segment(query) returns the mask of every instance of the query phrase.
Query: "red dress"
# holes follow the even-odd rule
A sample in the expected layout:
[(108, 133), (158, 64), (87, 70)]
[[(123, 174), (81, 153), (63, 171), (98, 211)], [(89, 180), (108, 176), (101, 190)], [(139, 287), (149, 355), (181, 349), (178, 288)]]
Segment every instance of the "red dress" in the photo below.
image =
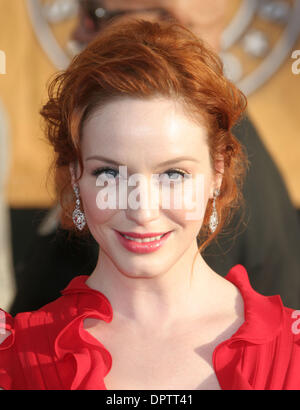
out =
[[(104, 378), (110, 370), (112, 363), (112, 356), (102, 344), (83, 328), (83, 320), (88, 317), (98, 318), (107, 322), (112, 320), (113, 312), (109, 300), (101, 293), (88, 287), (85, 283), (89, 275), (82, 275), (72, 279), (59, 298), (36, 311), (20, 313), (13, 317), (0, 309), (1, 314), (6, 316), (5, 327), (13, 333), (0, 345), (0, 388), (15, 390), (106, 390)], [(300, 318), (300, 312), (283, 306), (280, 296), (264, 296), (258, 293), (251, 287), (246, 270), (243, 266), (237, 265), (224, 277), (238, 287), (244, 300), (245, 320), (239, 329), (228, 339), (219, 344), (213, 352), (213, 366), (221, 388), (228, 390), (255, 390), (260, 389), (267, 390), (300, 389)]]

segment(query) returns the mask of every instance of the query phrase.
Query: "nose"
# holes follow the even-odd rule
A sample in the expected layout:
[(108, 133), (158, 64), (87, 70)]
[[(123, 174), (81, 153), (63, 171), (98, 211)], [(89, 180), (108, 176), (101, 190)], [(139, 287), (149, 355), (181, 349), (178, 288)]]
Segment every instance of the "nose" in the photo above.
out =
[(127, 219), (134, 221), (137, 225), (146, 225), (155, 220), (158, 219), (159, 215), (159, 210), (143, 209), (138, 209), (136, 210), (127, 210)]
[(160, 214), (160, 210), (159, 189), (155, 183), (153, 184), (147, 179), (139, 180), (139, 186), (130, 191), (128, 195), (128, 199), (126, 213), (127, 218), (133, 221), (137, 224), (141, 225), (145, 225), (154, 220), (158, 219)]

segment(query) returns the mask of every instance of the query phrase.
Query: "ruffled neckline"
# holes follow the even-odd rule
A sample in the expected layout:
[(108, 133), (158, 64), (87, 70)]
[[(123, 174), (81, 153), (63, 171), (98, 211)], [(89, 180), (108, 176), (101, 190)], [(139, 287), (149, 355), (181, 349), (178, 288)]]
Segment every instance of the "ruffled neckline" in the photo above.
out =
[(284, 307), (280, 295), (265, 296), (255, 291), (251, 286), (246, 269), (241, 265), (236, 265), (229, 271), (225, 278), (236, 286), (239, 290), (243, 298), (244, 304), (244, 322), (236, 332), (231, 336), (230, 341), (232, 343), (239, 340), (243, 340), (255, 344), (264, 344), (274, 339), (282, 329), (283, 325)]
[[(60, 292), (64, 296), (72, 295), (77, 297), (76, 315), (68, 324), (62, 327), (55, 340), (55, 351), (58, 358), (63, 361), (71, 354), (76, 362), (76, 374), (69, 386), (70, 390), (82, 388), (83, 380), (88, 373), (97, 373), (97, 378), (90, 376), (90, 382), (85, 381), (85, 389), (106, 389), (104, 378), (110, 370), (112, 365), (112, 357), (107, 349), (83, 327), (84, 318), (97, 318), (109, 323), (113, 318), (113, 310), (109, 299), (99, 291), (91, 288), (85, 283), (90, 275), (81, 275), (72, 279), (65, 289)], [(267, 343), (276, 337), (281, 330), (283, 325), (284, 308), (279, 295), (269, 296), (261, 295), (253, 289), (250, 283), (246, 269), (241, 265), (235, 265), (224, 278), (232, 283), (239, 289), (244, 301), (244, 322), (230, 338), (222, 342), (213, 351), (213, 365), (222, 389), (226, 384), (222, 379), (222, 368), (225, 364), (217, 358), (223, 346), (233, 346), (237, 342), (243, 342), (255, 344)], [(242, 384), (247, 382), (240, 380)]]

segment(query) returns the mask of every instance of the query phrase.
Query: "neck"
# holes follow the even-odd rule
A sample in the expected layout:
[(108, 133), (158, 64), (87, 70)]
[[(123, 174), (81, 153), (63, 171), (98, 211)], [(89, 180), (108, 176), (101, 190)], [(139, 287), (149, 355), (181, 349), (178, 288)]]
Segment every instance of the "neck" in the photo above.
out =
[(215, 288), (219, 278), (207, 265), (200, 254), (195, 242), (175, 264), (165, 271), (160, 271), (158, 267), (152, 263), (153, 269), (144, 270), (142, 274), (138, 269), (125, 272), (114, 264), (105, 252), (100, 251), (96, 268), (86, 282), (88, 286), (101, 292), (107, 297), (113, 307), (113, 321), (118, 323), (123, 321), (141, 329), (157, 329), (158, 322), (160, 330), (167, 329), (180, 321), (192, 320), (209, 311), (212, 301), (210, 289)]

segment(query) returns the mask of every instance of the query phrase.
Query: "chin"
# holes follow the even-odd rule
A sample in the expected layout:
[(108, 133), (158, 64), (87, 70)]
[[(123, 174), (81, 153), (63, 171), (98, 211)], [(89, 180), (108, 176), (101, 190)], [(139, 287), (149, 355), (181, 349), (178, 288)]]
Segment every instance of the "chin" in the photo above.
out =
[(121, 271), (125, 275), (129, 277), (134, 277), (149, 278), (158, 276), (163, 274), (173, 267), (174, 262), (166, 261), (164, 262), (161, 257), (154, 260), (145, 260), (134, 258), (134, 260), (128, 260), (119, 261), (116, 265), (119, 271)]

